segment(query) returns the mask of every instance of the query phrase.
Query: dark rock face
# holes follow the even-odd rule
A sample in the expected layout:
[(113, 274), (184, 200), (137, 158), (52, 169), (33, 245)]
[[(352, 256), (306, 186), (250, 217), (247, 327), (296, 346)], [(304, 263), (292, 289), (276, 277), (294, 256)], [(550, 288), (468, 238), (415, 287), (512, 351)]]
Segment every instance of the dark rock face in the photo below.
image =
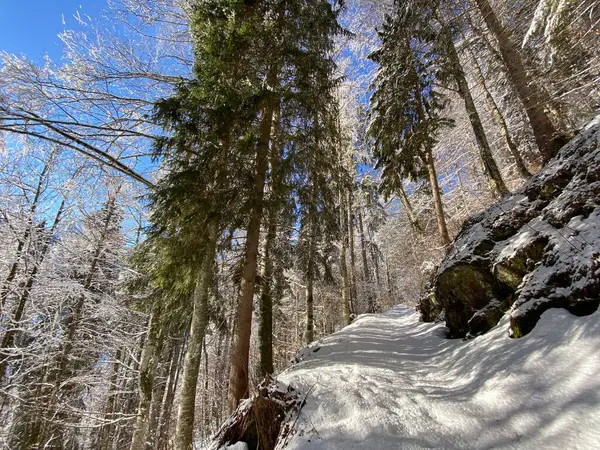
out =
[(421, 300), (419, 308), (425, 321), (435, 320), (443, 310), (451, 338), (484, 333), (497, 324), (506, 311), (511, 310), (510, 317), (511, 336), (518, 338), (530, 332), (543, 312), (550, 308), (562, 307), (577, 315), (586, 315), (596, 311), (600, 303), (600, 115), (585, 128), (539, 173), (530, 180), (518, 191), (466, 222), (438, 270), (431, 294)]

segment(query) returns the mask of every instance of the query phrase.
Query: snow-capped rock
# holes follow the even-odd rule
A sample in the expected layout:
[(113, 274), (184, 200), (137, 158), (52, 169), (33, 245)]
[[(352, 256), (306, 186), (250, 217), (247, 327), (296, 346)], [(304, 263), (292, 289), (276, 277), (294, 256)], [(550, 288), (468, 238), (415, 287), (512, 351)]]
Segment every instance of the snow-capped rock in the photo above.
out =
[(587, 315), (595, 311), (600, 303), (600, 115), (580, 132), (547, 166), (512, 195), (503, 199), (486, 211), (467, 221), (437, 272), (432, 293), (421, 301), (420, 310), (425, 321), (432, 321), (444, 310), (450, 337), (481, 334), (495, 325), (509, 308), (511, 336), (520, 337), (531, 331), (544, 311), (554, 307), (564, 308), (576, 315)]

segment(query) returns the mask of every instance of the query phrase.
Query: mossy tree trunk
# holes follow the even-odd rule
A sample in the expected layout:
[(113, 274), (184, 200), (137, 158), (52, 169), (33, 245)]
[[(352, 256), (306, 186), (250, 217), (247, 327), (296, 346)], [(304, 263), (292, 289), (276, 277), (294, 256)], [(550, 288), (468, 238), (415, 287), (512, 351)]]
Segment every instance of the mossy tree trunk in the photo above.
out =
[(139, 383), (138, 387), (139, 395), (139, 400), (136, 419), (130, 446), (130, 450), (145, 450), (149, 431), (149, 419), (154, 390), (156, 372), (158, 367), (164, 334), (162, 330), (161, 318), (163, 310), (163, 301), (157, 300), (154, 305), (145, 343), (142, 352), (139, 370)]
[(182, 383), (179, 400), (179, 406), (177, 414), (177, 422), (174, 443), (175, 450), (191, 450), (193, 446), (193, 430), (195, 415), (195, 405), (199, 368), (201, 360), (202, 347), (209, 319), (208, 310), (209, 291), (212, 275), (212, 269), (216, 253), (216, 246), (219, 234), (219, 227), (216, 219), (208, 220), (206, 241), (203, 251), (204, 251), (196, 285), (193, 295), (193, 310), (187, 349), (185, 354), (184, 365), (181, 378)]

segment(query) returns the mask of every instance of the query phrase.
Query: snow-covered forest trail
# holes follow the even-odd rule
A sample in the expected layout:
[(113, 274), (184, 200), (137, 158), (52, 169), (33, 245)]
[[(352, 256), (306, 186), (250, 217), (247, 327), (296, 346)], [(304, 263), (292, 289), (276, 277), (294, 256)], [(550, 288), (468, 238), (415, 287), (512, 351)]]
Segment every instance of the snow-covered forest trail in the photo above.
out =
[(533, 332), (518, 341), (508, 337), (506, 316), (490, 333), (469, 341), (444, 339), (444, 325), (419, 322), (418, 314), (406, 307), (397, 307), (384, 314), (361, 316), (351, 325), (301, 352), (300, 362), (280, 375), (278, 379), (308, 393), (305, 405), (295, 423), (296, 434), (279, 444), (280, 449), (368, 449), (453, 448), (486, 449), (490, 448), (587, 449), (597, 448), (600, 437), (600, 315), (577, 318), (563, 310), (551, 310), (545, 313)]

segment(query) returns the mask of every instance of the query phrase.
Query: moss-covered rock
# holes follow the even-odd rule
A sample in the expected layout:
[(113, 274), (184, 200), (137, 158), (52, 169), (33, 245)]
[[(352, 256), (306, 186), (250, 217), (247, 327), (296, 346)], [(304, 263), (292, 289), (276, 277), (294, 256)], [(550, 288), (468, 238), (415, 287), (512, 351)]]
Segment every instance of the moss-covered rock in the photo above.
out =
[(533, 177), (517, 192), (466, 222), (436, 274), (431, 295), (421, 300), (419, 308), (425, 320), (434, 320), (442, 314), (445, 318), (450, 337), (481, 334), (492, 328), (510, 308), (510, 333), (517, 338), (530, 333), (543, 312), (550, 308), (564, 308), (577, 315), (592, 314), (600, 303), (600, 213), (600, 116), (585, 128), (539, 173)]
[(536, 264), (542, 260), (545, 248), (548, 244), (548, 238), (544, 236), (538, 236), (530, 240), (527, 240), (524, 244), (515, 248), (513, 252), (502, 257), (502, 252), (498, 258), (497, 258), (493, 268), (493, 272), (496, 279), (508, 286), (515, 292), (522, 282), (524, 277), (533, 270)]
[(433, 322), (439, 317), (442, 312), (443, 308), (441, 304), (437, 301), (433, 292), (429, 292), (428, 294), (422, 297), (419, 301), (417, 308), (421, 315), (422, 320), (426, 322)]

